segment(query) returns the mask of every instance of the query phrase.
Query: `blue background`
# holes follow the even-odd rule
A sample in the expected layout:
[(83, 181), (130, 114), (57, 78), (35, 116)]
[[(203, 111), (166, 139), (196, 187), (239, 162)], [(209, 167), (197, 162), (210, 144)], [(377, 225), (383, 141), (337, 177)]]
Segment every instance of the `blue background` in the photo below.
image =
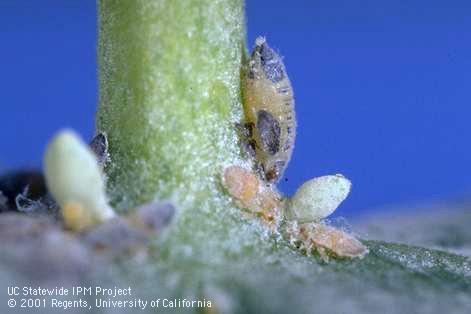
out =
[[(247, 0), (248, 39), (251, 46), (258, 34), (266, 36), (270, 44), (282, 54), (294, 87), (299, 125), (296, 150), (286, 174), (288, 181), (281, 183), (281, 189), (291, 195), (305, 179), (325, 174), (342, 173), (354, 182), (352, 194), (337, 212), (341, 215), (352, 216), (370, 209), (395, 204), (407, 204), (466, 196), (471, 189), (471, 123), (471, 2), (462, 0), (439, 1), (427, 0), (408, 1), (348, 0), (275, 1)], [(96, 64), (96, 9), (94, 1), (44, 0), (40, 1), (2, 0), (0, 4), (0, 96), (0, 171), (26, 166), (40, 167), (44, 146), (55, 131), (65, 126), (73, 127), (88, 139), (92, 136), (97, 95)]]

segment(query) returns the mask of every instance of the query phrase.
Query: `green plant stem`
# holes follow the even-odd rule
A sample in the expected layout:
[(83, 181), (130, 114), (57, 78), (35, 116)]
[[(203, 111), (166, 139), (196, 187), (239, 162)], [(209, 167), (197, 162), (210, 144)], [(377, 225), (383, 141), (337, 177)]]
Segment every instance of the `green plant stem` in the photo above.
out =
[[(115, 209), (125, 211), (139, 204), (155, 199), (172, 201), (177, 208), (176, 220), (156, 240), (155, 253), (145, 265), (125, 269), (131, 280), (144, 286), (152, 298), (158, 296), (207, 296), (223, 309), (224, 305), (231, 307), (225, 312), (286, 312), (307, 313), (317, 309), (329, 311), (335, 304), (340, 312), (362, 313), (375, 312), (388, 301), (403, 300), (397, 310), (401, 312), (434, 308), (439, 312), (452, 306), (464, 308), (469, 304), (461, 301), (471, 290), (469, 258), (441, 252), (398, 245), (368, 242), (371, 253), (362, 260), (333, 261), (330, 265), (320, 265), (315, 258), (302, 255), (269, 233), (254, 220), (244, 219), (227, 195), (222, 190), (220, 178), (223, 167), (241, 161), (234, 123), (241, 120), (240, 85), (240, 70), (245, 51), (244, 45), (245, 35), (242, 0), (99, 0), (99, 60), (100, 102), (97, 117), (97, 130), (106, 132), (110, 147), (111, 161), (106, 168), (110, 196)], [(376, 299), (376, 307), (363, 307)], [(442, 298), (426, 298), (437, 294)]]
[(243, 0), (138, 0), (132, 1), (100, 0), (98, 5), (99, 17), (99, 72), (100, 92), (97, 129), (106, 132), (110, 144), (111, 162), (107, 169), (112, 200), (118, 209), (124, 210), (155, 198), (162, 199), (176, 197), (180, 203), (183, 199), (207, 197), (208, 191), (215, 188), (215, 181), (222, 165), (239, 157), (232, 123), (240, 118), (240, 70), (245, 38)]

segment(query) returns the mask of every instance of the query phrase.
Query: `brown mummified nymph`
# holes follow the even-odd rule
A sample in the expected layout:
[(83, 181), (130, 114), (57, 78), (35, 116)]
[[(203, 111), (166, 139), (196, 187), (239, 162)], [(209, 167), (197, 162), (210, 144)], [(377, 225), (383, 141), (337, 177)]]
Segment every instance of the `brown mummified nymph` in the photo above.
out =
[(294, 107), (293, 91), (283, 63), (281, 57), (272, 49), (268, 45), (263, 37), (256, 38), (255, 46), (244, 72), (242, 82), (243, 102), (245, 117), (245, 145), (255, 158), (262, 174), (263, 179), (269, 182), (276, 183), (282, 175), (291, 157), (294, 145), (296, 130), (296, 121)]

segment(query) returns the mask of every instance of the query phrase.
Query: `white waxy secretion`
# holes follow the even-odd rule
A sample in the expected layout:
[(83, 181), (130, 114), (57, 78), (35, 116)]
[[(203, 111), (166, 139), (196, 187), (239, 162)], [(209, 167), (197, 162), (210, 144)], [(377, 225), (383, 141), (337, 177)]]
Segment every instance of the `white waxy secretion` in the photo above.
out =
[(350, 191), (351, 185), (350, 181), (341, 175), (330, 175), (312, 179), (304, 183), (297, 191), (293, 197), (288, 203), (286, 215), (288, 219), (297, 221), (303, 223), (317, 221), (326, 217), (333, 213), (340, 204), (348, 195)]
[(49, 144), (46, 151), (44, 161), (44, 168), (46, 183), (50, 192), (61, 208), (66, 225), (70, 228), (76, 230), (81, 230), (86, 228), (91, 225), (102, 222), (115, 216), (113, 209), (109, 206), (105, 192), (105, 186), (100, 168), (94, 155), (87, 145), (83, 142), (75, 132), (69, 130), (65, 130), (58, 133)]

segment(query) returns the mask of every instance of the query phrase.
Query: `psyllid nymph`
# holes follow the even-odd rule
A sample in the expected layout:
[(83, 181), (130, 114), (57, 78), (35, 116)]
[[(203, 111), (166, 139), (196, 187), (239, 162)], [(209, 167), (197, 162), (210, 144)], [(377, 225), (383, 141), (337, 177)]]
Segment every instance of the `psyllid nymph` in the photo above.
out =
[(269, 182), (277, 182), (282, 175), (290, 159), (293, 150), (296, 131), (296, 121), (294, 107), (293, 91), (283, 63), (281, 58), (267, 43), (264, 37), (257, 37), (255, 47), (244, 70), (242, 82), (243, 104), (245, 116), (246, 146), (255, 156), (257, 163), (260, 167), (264, 179)]
[(245, 119), (244, 124), (238, 126), (241, 132), (241, 141), (246, 150), (254, 159), (255, 169), (249, 169), (244, 165), (230, 164), (223, 170), (222, 181), (225, 190), (233, 199), (238, 207), (250, 216), (260, 218), (274, 235), (283, 237), (295, 248), (307, 254), (318, 253), (325, 262), (331, 257), (344, 258), (363, 258), (368, 252), (368, 248), (352, 235), (328, 225), (322, 220), (332, 213), (349, 194), (351, 185), (350, 181), (341, 175), (327, 176), (312, 179), (304, 183), (292, 198), (283, 196), (277, 189), (275, 184), (281, 177), (291, 157), (294, 146), (296, 127), (293, 93), (284, 65), (279, 55), (270, 48), (263, 37), (258, 37), (255, 43), (255, 47), (242, 72), (242, 90)]
[(266, 185), (264, 180), (260, 178), (252, 171), (238, 165), (230, 165), (224, 169), (222, 179), (225, 189), (243, 211), (258, 217), (276, 234), (281, 234), (296, 248), (308, 254), (318, 253), (324, 261), (328, 261), (330, 257), (349, 258), (363, 258), (368, 252), (368, 248), (353, 236), (344, 231), (325, 224), (322, 220), (331, 214), (347, 196), (350, 190), (350, 181), (340, 175), (326, 176), (312, 179), (303, 184), (292, 198), (287, 198), (280, 194), (273, 185)]

